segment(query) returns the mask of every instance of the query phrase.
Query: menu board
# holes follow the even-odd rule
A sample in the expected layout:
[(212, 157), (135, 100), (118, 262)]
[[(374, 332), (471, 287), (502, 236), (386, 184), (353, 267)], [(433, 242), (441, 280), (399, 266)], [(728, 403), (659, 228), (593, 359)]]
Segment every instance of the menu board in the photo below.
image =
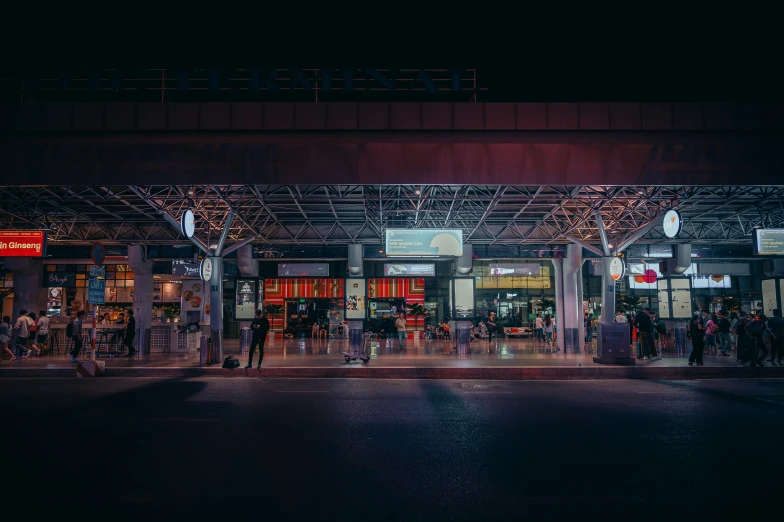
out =
[(238, 279), (236, 286), (236, 299), (235, 318), (239, 320), (245, 319), (248, 320), (253, 319), (256, 307), (257, 282), (254, 280)]
[(181, 296), (182, 285), (177, 283), (163, 283), (162, 288), (162, 298), (163, 302), (177, 302), (180, 300)]

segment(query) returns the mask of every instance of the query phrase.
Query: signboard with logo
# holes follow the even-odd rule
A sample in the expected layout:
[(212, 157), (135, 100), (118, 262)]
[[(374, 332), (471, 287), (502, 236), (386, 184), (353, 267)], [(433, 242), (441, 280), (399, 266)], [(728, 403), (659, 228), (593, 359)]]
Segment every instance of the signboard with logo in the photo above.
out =
[(490, 263), (489, 268), (489, 275), (493, 276), (510, 275), (539, 276), (541, 269), (541, 265), (537, 263)]
[(777, 256), (784, 255), (784, 229), (754, 229), (754, 255), (766, 255)]
[(236, 286), (236, 297), (235, 318), (239, 320), (249, 320), (253, 319), (256, 308), (256, 304), (257, 284), (256, 280), (238, 279)]
[(105, 265), (97, 266), (96, 267), (95, 265), (90, 267), (89, 276), (92, 278), (105, 278)]
[(196, 263), (190, 263), (182, 261), (172, 261), (172, 276), (192, 277), (196, 278), (200, 277), (200, 264)]
[(384, 275), (388, 277), (403, 276), (435, 276), (435, 264), (384, 264)]
[(20, 231), (6, 230), (0, 232), (0, 257), (43, 257), (45, 254), (46, 240), (46, 235), (45, 231)]
[(105, 304), (106, 281), (102, 279), (88, 279), (88, 302), (92, 304)]
[(101, 265), (104, 263), (106, 252), (104, 247), (101, 243), (97, 243), (93, 245), (91, 251), (91, 255), (93, 262), (97, 265)]
[(610, 262), (609, 270), (611, 278), (615, 281), (617, 281), (623, 277), (625, 270), (625, 265), (623, 261), (620, 257), (614, 257)]
[(51, 288), (58, 287), (65, 288), (72, 288), (76, 287), (76, 272), (66, 272), (59, 271), (55, 272), (44, 272), (44, 288)]
[(193, 212), (189, 209), (182, 214), (180, 223), (183, 235), (189, 238), (193, 237), (195, 233), (195, 220)]
[(208, 281), (212, 278), (213, 267), (211, 258), (204, 258), (201, 263), (200, 268), (200, 276), (203, 281)]
[(680, 213), (675, 210), (669, 210), (665, 215), (663, 219), (663, 228), (665, 235), (669, 238), (676, 238), (680, 233), (682, 226), (682, 221)]
[(414, 257), (463, 256), (462, 247), (463, 243), (462, 230), (430, 229), (387, 229), (386, 234), (385, 254), (389, 257)]

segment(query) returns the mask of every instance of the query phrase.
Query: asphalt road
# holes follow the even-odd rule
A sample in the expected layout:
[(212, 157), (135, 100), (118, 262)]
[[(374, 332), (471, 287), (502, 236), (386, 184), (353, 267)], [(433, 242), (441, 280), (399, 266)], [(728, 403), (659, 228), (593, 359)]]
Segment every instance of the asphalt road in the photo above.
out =
[(272, 520), (539, 520), (663, 520), (729, 520), (779, 512), (784, 491), (784, 380), (670, 381), (586, 381), (556, 382), (375, 380), (143, 379), (0, 379), (3, 496), (24, 508), (25, 517), (81, 512), (105, 520), (143, 515), (145, 520), (177, 520), (178, 515), (218, 514)]

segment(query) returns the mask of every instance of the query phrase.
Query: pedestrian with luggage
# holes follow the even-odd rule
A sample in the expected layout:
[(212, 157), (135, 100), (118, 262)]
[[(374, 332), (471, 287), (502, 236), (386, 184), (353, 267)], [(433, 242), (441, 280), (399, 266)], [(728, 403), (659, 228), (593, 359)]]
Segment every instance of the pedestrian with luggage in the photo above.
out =
[(774, 309), (772, 318), (768, 320), (768, 328), (770, 329), (771, 337), (771, 356), (770, 361), (772, 365), (775, 364), (782, 365), (782, 358), (784, 358), (784, 318), (782, 318), (781, 309)]
[(657, 355), (656, 348), (653, 342), (653, 338), (652, 334), (653, 330), (653, 324), (650, 315), (650, 308), (645, 308), (635, 316), (634, 325), (638, 330), (638, 340), (641, 346), (642, 356), (651, 359), (660, 359), (661, 357)]
[(689, 357), (688, 365), (692, 366), (696, 363), (697, 366), (703, 366), (704, 342), (704, 330), (700, 316), (695, 315), (689, 324), (689, 333), (692, 343), (692, 351)]
[(264, 345), (270, 328), (270, 324), (268, 319), (265, 315), (262, 310), (256, 310), (254, 319), (251, 324), (252, 337), (251, 344), (249, 348), (249, 358), (247, 366), (244, 368), (248, 369), (252, 368), (253, 362), (253, 355), (257, 345), (259, 350), (259, 357), (257, 369), (261, 368), (264, 352)]

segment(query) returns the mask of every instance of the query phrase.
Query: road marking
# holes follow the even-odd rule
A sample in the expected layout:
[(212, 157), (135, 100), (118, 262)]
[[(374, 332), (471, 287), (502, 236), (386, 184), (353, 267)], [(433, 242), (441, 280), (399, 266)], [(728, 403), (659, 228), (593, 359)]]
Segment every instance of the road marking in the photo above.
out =
[(279, 393), (330, 393), (330, 391), (307, 390), (276, 390), (278, 394)]
[(211, 418), (147, 418), (144, 422), (217, 422), (219, 419)]

